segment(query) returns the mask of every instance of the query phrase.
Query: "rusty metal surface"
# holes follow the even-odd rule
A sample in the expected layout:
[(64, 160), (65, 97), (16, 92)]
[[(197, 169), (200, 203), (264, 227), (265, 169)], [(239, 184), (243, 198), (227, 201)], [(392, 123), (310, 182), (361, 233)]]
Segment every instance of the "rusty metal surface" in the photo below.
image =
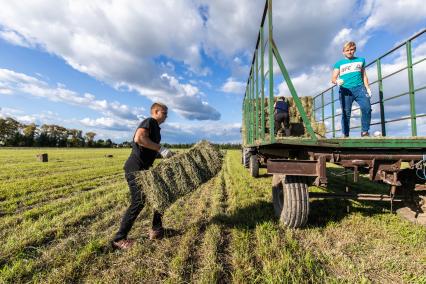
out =
[(267, 162), (267, 172), (271, 174), (284, 174), (288, 175), (309, 176), (317, 176), (317, 161), (303, 160), (297, 160), (275, 159), (269, 159)]
[(327, 161), (336, 162), (344, 160), (387, 160), (394, 161), (399, 160), (406, 161), (410, 161), (414, 160), (415, 161), (422, 160), (423, 156), (421, 153), (417, 154), (396, 154), (372, 153), (338, 153), (310, 152), (310, 155), (316, 159), (321, 156), (325, 156), (327, 159)]
[(396, 196), (392, 199), (391, 195), (378, 194), (346, 193), (330, 193), (314, 192), (310, 192), (309, 195), (310, 198), (314, 198), (335, 199), (346, 199), (361, 200), (382, 201), (389, 201), (400, 202), (404, 200), (405, 199), (401, 196)]

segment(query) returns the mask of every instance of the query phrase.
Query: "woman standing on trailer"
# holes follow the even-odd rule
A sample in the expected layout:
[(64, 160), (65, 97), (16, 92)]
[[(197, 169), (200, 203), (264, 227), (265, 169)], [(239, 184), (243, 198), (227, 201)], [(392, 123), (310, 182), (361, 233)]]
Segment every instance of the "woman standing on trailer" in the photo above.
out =
[(356, 101), (360, 107), (361, 113), (361, 137), (369, 136), (369, 131), (371, 119), (371, 105), (370, 103), (371, 93), (365, 69), (365, 60), (366, 59), (354, 56), (356, 51), (356, 44), (352, 41), (344, 43), (343, 52), (344, 58), (335, 63), (331, 82), (340, 86), (339, 95), (342, 112), (342, 117), (341, 126), (344, 137), (349, 137), (351, 112), (353, 101)]

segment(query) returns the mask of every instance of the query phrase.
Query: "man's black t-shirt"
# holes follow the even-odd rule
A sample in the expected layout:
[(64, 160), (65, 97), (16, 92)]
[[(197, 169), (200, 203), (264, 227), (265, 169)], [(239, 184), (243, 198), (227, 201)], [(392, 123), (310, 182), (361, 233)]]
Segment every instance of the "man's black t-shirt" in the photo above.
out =
[[(158, 153), (159, 152), (140, 146), (134, 142), (134, 138), (133, 136), (132, 147), (132, 151), (129, 157), (124, 166), (124, 169), (126, 173), (137, 171), (144, 169), (148, 169), (153, 163)], [(157, 121), (153, 118), (150, 117), (142, 121), (138, 127), (138, 128), (146, 128), (149, 132), (149, 137), (153, 142), (158, 143), (161, 141), (160, 128)]]

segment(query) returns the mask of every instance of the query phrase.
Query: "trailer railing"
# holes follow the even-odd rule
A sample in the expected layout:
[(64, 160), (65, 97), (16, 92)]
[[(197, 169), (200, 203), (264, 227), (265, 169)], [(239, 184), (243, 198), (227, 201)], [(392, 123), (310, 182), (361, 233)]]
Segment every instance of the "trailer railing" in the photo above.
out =
[[(372, 110), (373, 108), (371, 127), (377, 129), (375, 132), (381, 136), (387, 136), (389, 132), (390, 124), (406, 121), (410, 136), (414, 137), (418, 136), (418, 119), (426, 118), (426, 92), (422, 92), (426, 87), (426, 76), (421, 74), (426, 68), (426, 53), (420, 54), (413, 55), (413, 44), (417, 45), (421, 53), (421, 48), (426, 45), (426, 29), (423, 30), (366, 65), (366, 71), (369, 78), (375, 78), (370, 83), (370, 87), (373, 93), (371, 100)], [(314, 97), (314, 116), (317, 121), (322, 121), (326, 126), (326, 136), (335, 138), (341, 129), (341, 123), (337, 120), (341, 119), (342, 111), (340, 105), (338, 86), (335, 85), (321, 92)], [(415, 67), (420, 75), (418, 78), (419, 85), (415, 85)], [(404, 115), (400, 115), (403, 108), (408, 106), (409, 112)], [(391, 64), (383, 64), (383, 61), (390, 58), (394, 60)], [(352, 113), (356, 113), (360, 111), (360, 107), (352, 107)], [(392, 117), (391, 113), (396, 113), (395, 109), (400, 109), (398, 117)], [(360, 123), (350, 127), (350, 129), (361, 129)], [(394, 94), (392, 92), (402, 87), (405, 84), (405, 89)], [(383, 66), (387, 67), (389, 74), (383, 75)], [(402, 76), (406, 69), (405, 83)], [(423, 105), (415, 104), (418, 99)], [(401, 136), (396, 133), (390, 136)], [(385, 88), (388, 83), (388, 89)], [(402, 101), (405, 97), (406, 101)]]
[[(275, 143), (274, 128), (274, 111), (273, 107), (274, 101), (274, 73), (273, 71), (274, 57), (280, 69), (282, 75), (292, 96), (305, 127), (312, 141), (316, 142), (317, 138), (311, 125), (310, 120), (305, 111), (293, 85), (283, 60), (273, 39), (272, 12), (272, 0), (266, 0), (260, 27), (251, 65), (243, 102), (243, 132), (244, 144), (253, 144), (257, 141), (264, 143)], [(269, 98), (268, 99), (269, 138), (266, 134), (266, 124), (265, 97)], [(265, 87), (269, 89), (265, 95)], [(267, 55), (267, 62), (265, 62), (265, 55)]]

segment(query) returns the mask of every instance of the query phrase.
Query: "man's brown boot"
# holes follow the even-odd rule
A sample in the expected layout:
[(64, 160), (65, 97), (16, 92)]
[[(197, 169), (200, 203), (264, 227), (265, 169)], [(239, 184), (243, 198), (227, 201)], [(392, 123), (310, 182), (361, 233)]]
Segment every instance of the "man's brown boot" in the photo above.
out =
[(112, 242), (112, 246), (117, 249), (124, 250), (130, 249), (135, 243), (135, 242), (136, 241), (127, 239), (123, 239), (121, 240)]

